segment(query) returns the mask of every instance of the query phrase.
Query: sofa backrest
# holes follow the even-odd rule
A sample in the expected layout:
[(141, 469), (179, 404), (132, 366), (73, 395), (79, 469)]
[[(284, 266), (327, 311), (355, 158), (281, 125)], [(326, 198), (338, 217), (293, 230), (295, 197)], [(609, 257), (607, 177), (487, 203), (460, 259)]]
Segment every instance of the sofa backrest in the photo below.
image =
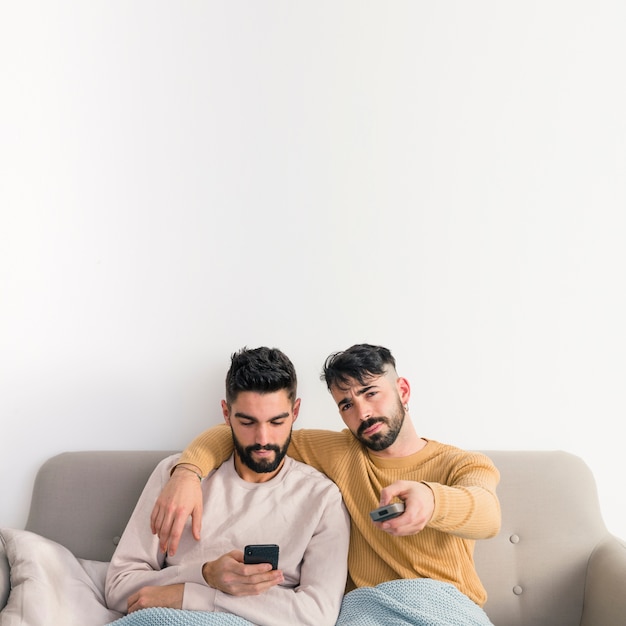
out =
[(36, 476), (28, 519), (25, 528), (60, 543), (70, 549), (75, 556), (92, 560), (109, 561), (147, 480), (160, 460), (177, 451), (87, 451), (65, 452), (48, 459), (41, 467)]
[(487, 454), (501, 472), (501, 481), (497, 491), (502, 509), (502, 528), (497, 538), (476, 542), (475, 559), (477, 570), (489, 594), (485, 609), (496, 626), (579, 626), (581, 619), (587, 561), (596, 543), (608, 533), (601, 516), (595, 481), (589, 467), (578, 457), (562, 451), (500, 451), (486, 450)]
[[(498, 491), (502, 509), (502, 530), (496, 538), (476, 542), (475, 558), (477, 569), (489, 595), (485, 608), (495, 626), (580, 626), (586, 565), (593, 547), (607, 532), (601, 517), (595, 482), (588, 466), (579, 458), (569, 453), (554, 451), (484, 451), (500, 470), (501, 480)], [(158, 462), (176, 451), (101, 451), (67, 452), (51, 458), (43, 464), (36, 477), (26, 529), (66, 545), (77, 557), (105, 561), (110, 559), (146, 481)]]

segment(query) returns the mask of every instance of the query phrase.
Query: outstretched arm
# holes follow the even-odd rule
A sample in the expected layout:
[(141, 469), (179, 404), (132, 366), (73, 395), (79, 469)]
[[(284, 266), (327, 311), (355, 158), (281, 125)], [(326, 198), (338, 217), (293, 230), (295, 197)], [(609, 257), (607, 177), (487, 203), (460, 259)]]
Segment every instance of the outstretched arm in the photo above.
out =
[(389, 485), (381, 491), (381, 505), (389, 504), (396, 497), (404, 501), (407, 508), (403, 514), (387, 522), (377, 523), (380, 528), (393, 535), (403, 536), (418, 533), (426, 526), (467, 539), (483, 539), (495, 536), (499, 532), (501, 521), (500, 505), (496, 493), (496, 487), (499, 481), (499, 472), (488, 458), (483, 455), (467, 453), (447, 472), (448, 478), (446, 483), (427, 481), (417, 481), (400, 480)]

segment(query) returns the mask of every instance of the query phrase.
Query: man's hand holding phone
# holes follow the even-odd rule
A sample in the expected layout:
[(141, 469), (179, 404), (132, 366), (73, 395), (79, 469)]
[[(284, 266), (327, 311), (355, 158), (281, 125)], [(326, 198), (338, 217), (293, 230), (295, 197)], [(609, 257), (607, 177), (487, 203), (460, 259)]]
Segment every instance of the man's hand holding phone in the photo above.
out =
[(272, 587), (283, 582), (284, 578), (281, 570), (272, 569), (272, 564), (267, 562), (255, 563), (244, 563), (244, 551), (234, 550), (215, 560), (204, 564), (202, 570), (203, 577), (209, 586), (234, 596), (240, 596), (257, 595), (266, 591)]

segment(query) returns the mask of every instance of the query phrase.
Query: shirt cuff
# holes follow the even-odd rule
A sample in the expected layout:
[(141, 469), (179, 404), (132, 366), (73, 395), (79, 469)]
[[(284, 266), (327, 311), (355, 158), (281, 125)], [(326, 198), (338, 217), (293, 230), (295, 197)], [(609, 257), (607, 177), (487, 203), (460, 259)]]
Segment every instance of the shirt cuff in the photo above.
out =
[(177, 566), (178, 570), (177, 575), (185, 581), (182, 608), (188, 610), (215, 611), (215, 598), (217, 590), (209, 586), (202, 575), (202, 563), (195, 562)]

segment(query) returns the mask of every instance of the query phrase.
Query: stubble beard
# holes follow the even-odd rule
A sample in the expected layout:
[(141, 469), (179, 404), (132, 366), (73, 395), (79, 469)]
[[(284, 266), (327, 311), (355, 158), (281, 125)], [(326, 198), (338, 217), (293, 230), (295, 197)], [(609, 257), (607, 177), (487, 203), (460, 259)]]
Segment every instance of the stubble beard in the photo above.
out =
[[(258, 444), (245, 447), (239, 442), (231, 427), (231, 432), (235, 449), (236, 452), (243, 464), (256, 473), (268, 473), (273, 472), (279, 468), (287, 452), (291, 438), (291, 432), (285, 444), (282, 447), (275, 444), (269, 444), (262, 446)], [(274, 460), (264, 459), (257, 461), (252, 457), (252, 452), (260, 450), (271, 450), (275, 452)]]
[[(381, 451), (386, 449), (392, 445), (396, 440), (401, 430), (405, 417), (405, 410), (399, 397), (395, 409), (389, 417), (382, 416), (370, 418), (361, 423), (355, 434), (356, 438), (368, 448), (373, 451)], [(376, 433), (370, 436), (365, 436), (361, 433), (380, 421), (389, 427), (383, 433)]]

